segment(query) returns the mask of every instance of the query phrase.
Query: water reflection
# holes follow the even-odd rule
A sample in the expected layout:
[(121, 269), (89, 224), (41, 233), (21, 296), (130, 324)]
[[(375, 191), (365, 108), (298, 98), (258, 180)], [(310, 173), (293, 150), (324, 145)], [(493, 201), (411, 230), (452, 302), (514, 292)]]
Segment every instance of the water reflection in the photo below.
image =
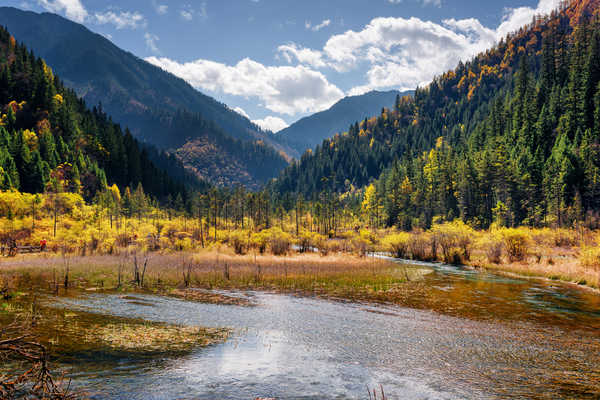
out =
[(296, 399), (316, 398), (325, 399), (365, 398), (366, 387), (384, 386), (391, 399), (520, 398), (600, 398), (600, 333), (599, 296), (569, 286), (536, 280), (516, 279), (481, 273), (451, 266), (426, 264), (435, 271), (422, 282), (408, 286), (404, 304), (408, 306), (339, 303), (271, 294), (250, 293), (257, 307), (207, 305), (151, 296), (138, 296), (142, 302), (151, 303), (154, 307), (139, 307), (118, 296), (91, 295), (81, 299), (62, 299), (65, 306), (102, 313), (108, 310), (116, 315), (173, 323), (234, 328), (235, 334), (227, 343), (198, 351), (184, 358), (148, 361), (122, 360), (113, 363), (89, 364), (80, 370), (75, 383), (94, 388), (100, 398), (134, 398), (247, 399), (260, 396)]

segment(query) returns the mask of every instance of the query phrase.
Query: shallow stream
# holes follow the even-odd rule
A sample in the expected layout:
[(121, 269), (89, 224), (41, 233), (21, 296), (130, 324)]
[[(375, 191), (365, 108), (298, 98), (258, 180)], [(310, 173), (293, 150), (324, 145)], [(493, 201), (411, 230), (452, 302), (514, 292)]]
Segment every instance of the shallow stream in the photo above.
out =
[(348, 303), (275, 294), (243, 293), (258, 305), (254, 307), (211, 305), (148, 295), (136, 295), (138, 300), (112, 295), (91, 294), (84, 297), (51, 299), (52, 303), (72, 309), (179, 324), (232, 328), (235, 332), (226, 343), (195, 351), (187, 356), (152, 360), (108, 359), (63, 366), (76, 387), (85, 387), (92, 398), (145, 399), (253, 399), (259, 396), (283, 399), (368, 399), (367, 388), (384, 388), (388, 399), (600, 398), (600, 295), (574, 286), (546, 281), (504, 277), (446, 265), (422, 263), (418, 265), (434, 271), (416, 285), (403, 306)]

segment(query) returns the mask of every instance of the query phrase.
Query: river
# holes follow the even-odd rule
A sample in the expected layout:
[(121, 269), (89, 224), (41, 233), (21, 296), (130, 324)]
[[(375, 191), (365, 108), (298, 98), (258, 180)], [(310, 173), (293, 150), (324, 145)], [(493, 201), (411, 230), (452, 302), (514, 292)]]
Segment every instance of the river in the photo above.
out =
[(117, 295), (90, 294), (84, 297), (52, 299), (53, 303), (69, 308), (177, 324), (232, 328), (234, 333), (226, 343), (198, 350), (184, 357), (155, 360), (110, 359), (62, 366), (76, 387), (85, 387), (92, 398), (139, 399), (252, 399), (259, 396), (283, 399), (368, 399), (367, 388), (383, 388), (389, 399), (600, 398), (600, 296), (590, 291), (557, 282), (505, 277), (446, 265), (421, 263), (417, 266), (433, 269), (422, 282), (408, 284), (414, 286), (403, 305), (358, 304), (264, 293), (242, 293), (258, 305), (254, 307), (211, 305), (148, 295), (135, 295), (148, 306)]

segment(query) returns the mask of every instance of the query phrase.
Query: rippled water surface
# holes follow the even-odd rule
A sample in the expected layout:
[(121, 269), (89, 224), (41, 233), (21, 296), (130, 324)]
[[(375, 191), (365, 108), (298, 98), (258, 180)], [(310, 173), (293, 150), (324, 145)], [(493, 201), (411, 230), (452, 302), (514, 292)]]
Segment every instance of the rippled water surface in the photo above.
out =
[(575, 287), (536, 280), (523, 280), (470, 271), (455, 267), (431, 264), (435, 271), (411, 289), (403, 306), (353, 304), (272, 294), (248, 293), (257, 307), (208, 305), (139, 294), (138, 301), (113, 295), (90, 295), (83, 298), (59, 300), (65, 307), (170, 323), (234, 328), (234, 335), (226, 343), (197, 351), (183, 358), (146, 361), (124, 359), (81, 363), (71, 371), (76, 386), (85, 386), (95, 398), (152, 399), (252, 399), (258, 396), (285, 399), (368, 399), (366, 387), (383, 387), (389, 399), (536, 398), (600, 398), (600, 296)]

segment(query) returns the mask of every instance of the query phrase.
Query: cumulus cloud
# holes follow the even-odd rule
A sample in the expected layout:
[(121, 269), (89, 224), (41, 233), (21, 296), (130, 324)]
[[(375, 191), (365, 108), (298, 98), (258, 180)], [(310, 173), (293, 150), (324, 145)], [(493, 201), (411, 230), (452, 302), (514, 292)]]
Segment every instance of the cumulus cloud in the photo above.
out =
[(249, 119), (251, 118), (249, 116), (243, 108), (239, 107), (236, 107), (232, 110), (243, 116)]
[(167, 13), (168, 11), (168, 5), (164, 4), (156, 4), (155, 7), (156, 12), (160, 15), (163, 15)]
[(182, 78), (198, 89), (240, 96), (259, 99), (264, 107), (274, 112), (281, 114), (293, 115), (300, 113), (321, 111), (330, 107), (344, 95), (342, 91), (328, 81), (324, 74), (303, 66), (266, 66), (248, 58), (243, 59), (235, 65), (228, 65), (207, 60), (201, 59), (192, 62), (180, 63), (167, 58), (150, 57), (145, 60)]
[(77, 22), (83, 23), (88, 16), (88, 12), (80, 1), (81, 0), (38, 0), (38, 2), (42, 7), (51, 12), (56, 13), (64, 13), (66, 17)]
[(517, 30), (521, 27), (531, 22), (534, 16), (548, 14), (560, 6), (560, 0), (540, 0), (537, 7), (535, 9), (530, 7), (521, 7), (507, 10), (506, 14), (503, 21), (496, 31), (498, 39), (504, 37), (508, 34)]
[(272, 116), (267, 116), (265, 119), (252, 120), (252, 122), (260, 127), (264, 130), (270, 131), (276, 133), (290, 126), (282, 119), (278, 117)]
[(294, 43), (290, 43), (290, 44), (278, 46), (277, 53), (289, 63), (292, 63), (295, 59), (302, 64), (308, 65), (317, 68), (322, 68), (327, 66), (327, 63), (324, 61), (322, 52), (306, 48), (302, 48)]
[[(366, 68), (366, 83), (351, 90), (349, 94), (360, 94), (369, 90), (393, 87), (400, 89), (411, 89), (427, 83), (435, 76), (447, 70), (455, 67), (460, 60), (465, 60), (494, 45), (497, 41), (531, 21), (535, 15), (546, 14), (559, 6), (560, 0), (541, 0), (536, 8), (522, 7), (507, 10), (501, 24), (495, 29), (483, 26), (479, 20), (473, 18), (460, 20), (450, 19), (437, 23), (416, 18), (375, 18), (360, 31), (350, 31), (332, 36), (320, 50), (303, 48), (295, 44), (282, 45), (278, 49), (278, 55), (290, 63), (295, 62), (316, 68), (329, 67), (341, 73), (358, 68)], [(428, 0), (429, 3), (436, 4), (435, 0)]]
[(85, 22), (102, 25), (107, 24), (112, 24), (118, 29), (124, 29), (126, 28), (135, 29), (146, 26), (146, 19), (142, 14), (136, 11), (132, 12), (128, 11), (121, 11), (109, 8), (106, 12), (97, 12), (90, 14), (83, 5), (80, 0), (38, 0), (38, 4), (47, 10), (54, 13), (61, 14), (74, 21), (81, 23)]
[(95, 13), (93, 22), (100, 25), (107, 24), (112, 24), (118, 29), (123, 29), (127, 28), (132, 29), (136, 29), (147, 25), (145, 17), (138, 12), (120, 11), (109, 10), (102, 13)]

